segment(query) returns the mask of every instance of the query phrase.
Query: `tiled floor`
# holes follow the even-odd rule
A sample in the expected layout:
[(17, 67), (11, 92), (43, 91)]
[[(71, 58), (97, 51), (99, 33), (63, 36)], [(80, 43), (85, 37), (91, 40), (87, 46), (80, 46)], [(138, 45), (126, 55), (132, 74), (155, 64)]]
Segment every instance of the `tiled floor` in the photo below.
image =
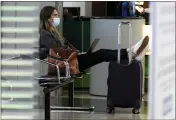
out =
[[(52, 120), (119, 120), (124, 119), (128, 120), (129, 119), (138, 120), (147, 119), (147, 107), (146, 96), (144, 97), (143, 104), (140, 110), (140, 114), (136, 115), (132, 114), (132, 109), (116, 108), (115, 114), (107, 114), (106, 111), (106, 97), (98, 97), (92, 96), (87, 93), (83, 92), (75, 92), (74, 101), (74, 106), (79, 107), (88, 107), (93, 106), (95, 107), (95, 111), (93, 112), (86, 112), (62, 111), (53, 111), (51, 112), (51, 116)], [(64, 93), (60, 99), (56, 99), (56, 98), (54, 95), (51, 99), (51, 104), (54, 105), (64, 106), (68, 106), (68, 102), (67, 93)], [(42, 99), (41, 101), (43, 101)], [(41, 104), (43, 104), (42, 102)], [(42, 114), (41, 116), (43, 116)]]

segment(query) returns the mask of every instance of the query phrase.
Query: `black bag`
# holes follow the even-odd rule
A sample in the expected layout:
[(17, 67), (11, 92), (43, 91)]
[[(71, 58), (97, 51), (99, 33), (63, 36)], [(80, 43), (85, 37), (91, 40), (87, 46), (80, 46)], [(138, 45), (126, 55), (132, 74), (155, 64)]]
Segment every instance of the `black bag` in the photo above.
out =
[[(108, 113), (112, 113), (115, 112), (115, 107), (128, 108), (135, 108), (131, 111), (135, 114), (138, 114), (142, 103), (142, 91), (143, 71), (141, 62), (134, 60), (130, 59), (133, 57), (130, 57), (129, 61), (127, 60), (121, 60), (120, 62), (120, 29), (121, 25), (129, 25), (130, 30), (129, 41), (130, 44), (129, 45), (131, 50), (131, 45), (132, 41), (131, 38), (132, 31), (131, 24), (128, 22), (123, 22), (121, 23), (120, 23), (118, 31), (118, 61), (114, 61), (109, 63), (109, 70), (107, 83), (108, 87), (107, 104), (107, 111)], [(130, 49), (130, 56), (132, 56), (132, 52)]]

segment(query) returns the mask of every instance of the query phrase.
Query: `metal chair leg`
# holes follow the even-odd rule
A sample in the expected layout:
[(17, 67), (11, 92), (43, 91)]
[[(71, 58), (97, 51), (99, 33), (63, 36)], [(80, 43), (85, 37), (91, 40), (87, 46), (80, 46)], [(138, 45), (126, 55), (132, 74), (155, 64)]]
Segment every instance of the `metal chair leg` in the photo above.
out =
[(73, 107), (74, 105), (74, 82), (72, 82), (68, 84), (68, 102), (70, 107)]
[(46, 92), (47, 88), (44, 88), (45, 100), (45, 120), (50, 120), (50, 92)]
[(74, 82), (70, 82), (68, 85), (68, 97), (69, 107), (65, 107), (53, 106), (50, 107), (52, 111), (53, 110), (61, 110), (76, 111), (84, 111), (93, 112), (94, 110), (94, 106), (92, 107), (74, 107)]

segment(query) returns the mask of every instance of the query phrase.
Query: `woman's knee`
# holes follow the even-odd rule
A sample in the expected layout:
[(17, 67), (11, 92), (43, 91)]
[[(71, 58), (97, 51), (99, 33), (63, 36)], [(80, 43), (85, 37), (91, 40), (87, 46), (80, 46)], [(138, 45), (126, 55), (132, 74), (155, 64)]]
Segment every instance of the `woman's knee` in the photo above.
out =
[(104, 61), (106, 61), (106, 58), (108, 51), (107, 49), (100, 49), (96, 51), (96, 53), (99, 58), (100, 59)]

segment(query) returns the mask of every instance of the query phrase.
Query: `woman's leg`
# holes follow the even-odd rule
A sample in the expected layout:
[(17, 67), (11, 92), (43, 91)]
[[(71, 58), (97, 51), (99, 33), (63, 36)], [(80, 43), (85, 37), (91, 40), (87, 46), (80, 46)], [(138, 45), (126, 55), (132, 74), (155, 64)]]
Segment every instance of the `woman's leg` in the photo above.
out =
[[(98, 50), (92, 53), (88, 54), (84, 54), (78, 55), (77, 60), (78, 58), (79, 70), (81, 72), (82, 72), (87, 69), (97, 64), (104, 62), (114, 61), (117, 60), (117, 50), (103, 49), (99, 49), (101, 50)], [(128, 59), (128, 53), (126, 49), (121, 49), (121, 57), (122, 61), (124, 59)]]
[[(70, 68), (70, 72), (73, 74), (78, 74), (76, 73), (82, 72), (87, 69), (99, 63), (104, 62), (114, 61), (117, 60), (117, 50), (101, 49), (92, 53), (82, 54), (77, 56), (76, 53), (71, 53), (74, 54), (70, 56), (68, 60)], [(121, 52), (121, 59), (128, 59), (128, 54), (126, 49), (122, 49)], [(59, 62), (57, 65), (61, 67), (64, 66), (63, 62)], [(77, 67), (76, 66), (78, 60), (79, 71), (78, 71)]]
[[(117, 52), (118, 54), (117, 50), (101, 49), (97, 51), (89, 54), (85, 54), (79, 55), (77, 56), (79, 68), (79, 71), (82, 72), (87, 69), (93, 66), (102, 62), (106, 62), (113, 61), (117, 60)], [(136, 44), (132, 47), (132, 54), (133, 52), (132, 58), (140, 61), (141, 60), (142, 60), (145, 55), (145, 52), (146, 54), (148, 48), (149, 38), (150, 37), (146, 36), (143, 38)], [(121, 60), (128, 59), (128, 53), (129, 49), (121, 49)]]

